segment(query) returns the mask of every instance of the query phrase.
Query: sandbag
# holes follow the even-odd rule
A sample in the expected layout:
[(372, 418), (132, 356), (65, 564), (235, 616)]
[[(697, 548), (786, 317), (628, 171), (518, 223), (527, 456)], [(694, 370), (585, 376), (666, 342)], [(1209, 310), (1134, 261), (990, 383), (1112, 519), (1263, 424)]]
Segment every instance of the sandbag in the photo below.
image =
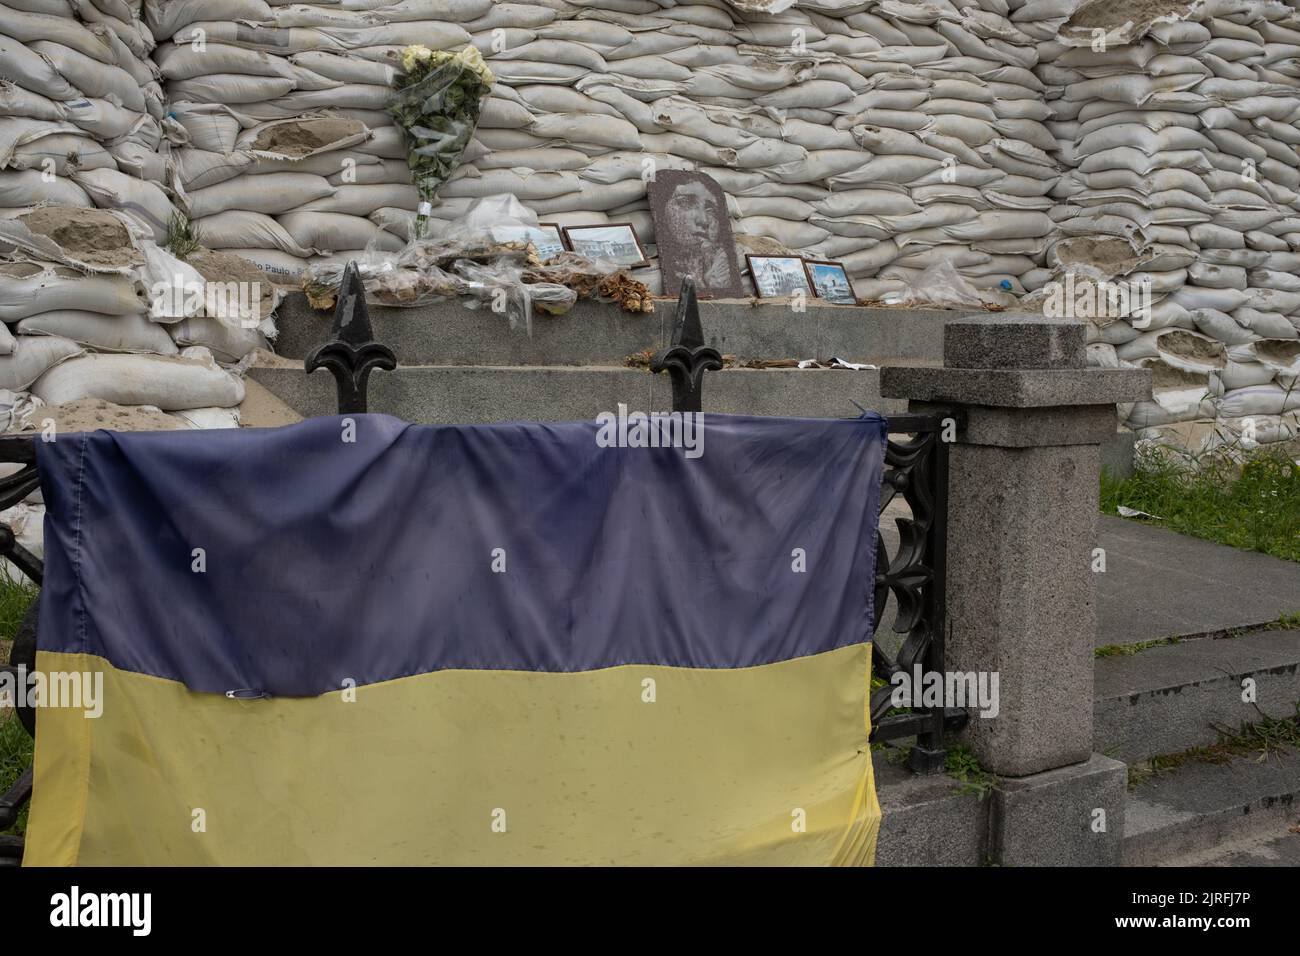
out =
[(97, 169), (73, 174), (73, 181), (84, 189), (98, 208), (117, 210), (139, 222), (151, 232), (155, 243), (166, 243), (169, 225), (179, 214), (159, 185), (139, 180), (115, 170)]
[(0, 264), (0, 321), (13, 322), (40, 313), (61, 310), (82, 310), (116, 315), (136, 310), (140, 304), (131, 280), (123, 276), (101, 275), (87, 275), (78, 270), (46, 263), (17, 262)]
[[(91, 354), (66, 360), (46, 371), (32, 387), (31, 392), (48, 405), (59, 404), (83, 398), (95, 398), (123, 405), (152, 405), (165, 411), (202, 407), (233, 407), (244, 399), (243, 381), (212, 363), (178, 356)], [(0, 370), (0, 383), (5, 378)]]
[(255, 349), (269, 349), (269, 344), (266, 337), (260, 329), (233, 328), (212, 318), (200, 316), (186, 319), (167, 328), (174, 343), (182, 347), (199, 346), (207, 348), (220, 363), (235, 364)]
[(319, 250), (299, 245), (289, 233), (273, 218), (262, 213), (239, 210), (231, 210), (194, 220), (192, 225), (196, 234), (203, 245), (211, 249), (275, 248), (293, 256), (307, 258), (317, 254)]
[(372, 244), (381, 251), (400, 251), (404, 246), (403, 242), (366, 219), (356, 215), (332, 212), (300, 211), (279, 216), (278, 223), (298, 246), (312, 248), (323, 254), (368, 247)]
[(97, 351), (111, 352), (174, 354), (178, 351), (164, 328), (150, 321), (140, 311), (119, 315), (108, 315), (91, 311), (59, 310), (42, 313), (25, 318), (18, 323), (17, 330), (21, 335), (47, 335), (60, 337)]
[(321, 176), (297, 173), (275, 173), (264, 175), (246, 175), (188, 193), (187, 202), (191, 218), (198, 219), (233, 210), (250, 210), (272, 215), (303, 208), (313, 201), (333, 194), (336, 189)]
[(69, 340), (51, 336), (19, 336), (14, 341), (10, 352), (0, 356), (0, 388), (19, 391), (28, 389), (34, 382), (59, 363), (84, 354), (82, 347)]

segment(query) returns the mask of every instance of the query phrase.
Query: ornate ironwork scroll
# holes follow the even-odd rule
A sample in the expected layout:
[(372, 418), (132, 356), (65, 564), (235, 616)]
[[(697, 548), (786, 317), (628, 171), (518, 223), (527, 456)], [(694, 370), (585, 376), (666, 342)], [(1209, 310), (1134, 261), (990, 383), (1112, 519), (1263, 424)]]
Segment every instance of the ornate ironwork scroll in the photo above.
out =
[(900, 540), (896, 555), (890, 557), (882, 539), (878, 538), (874, 598), (876, 628), (892, 595), (896, 609), (893, 631), (907, 635), (893, 658), (873, 641), (873, 676), (887, 682), (871, 694), (872, 743), (916, 737), (908, 762), (914, 772), (925, 774), (943, 772), (946, 756), (943, 740), (945, 730), (959, 729), (966, 721), (965, 711), (940, 707), (928, 708), (914, 702), (907, 712), (892, 714), (893, 676), (902, 673), (911, 679), (918, 669), (924, 674), (944, 674), (948, 459), (948, 446), (941, 436), (945, 421), (938, 416), (907, 414), (890, 417), (885, 471), (880, 500), (881, 514), (900, 494), (911, 509), (911, 516), (895, 518)]
[(368, 405), (367, 389), (370, 372), (376, 368), (391, 371), (398, 367), (392, 348), (375, 341), (366, 305), (364, 288), (355, 261), (348, 261), (340, 285), (332, 330), (332, 339), (315, 349), (306, 357), (304, 367), (307, 374), (324, 367), (334, 376), (337, 390), (338, 414), (366, 413)]
[[(17, 464), (21, 466), (17, 472), (0, 479), (0, 510), (8, 509), (21, 501), (39, 486), (36, 458), (35, 439), (31, 436), (0, 437), (0, 463)], [(0, 668), (18, 675), (32, 672), (35, 668), (36, 635), (36, 605), (32, 604), (19, 627), (10, 654), (10, 660)], [(19, 544), (8, 525), (0, 525), (0, 554), (39, 586), (43, 578), (43, 562)], [(6, 793), (0, 795), (0, 832), (13, 826), (23, 805), (30, 801), (33, 775), (30, 766)], [(24, 843), (22, 837), (0, 836), (0, 866), (17, 866), (21, 862)], [(18, 716), (29, 734), (34, 734), (35, 716), (30, 707), (18, 707)]]

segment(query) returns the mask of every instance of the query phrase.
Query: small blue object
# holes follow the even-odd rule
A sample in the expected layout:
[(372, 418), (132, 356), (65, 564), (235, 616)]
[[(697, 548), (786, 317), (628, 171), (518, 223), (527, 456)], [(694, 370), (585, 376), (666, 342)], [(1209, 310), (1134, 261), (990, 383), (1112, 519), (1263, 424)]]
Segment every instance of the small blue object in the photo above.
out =
[(1009, 291), (1013, 288), (1011, 282), (1007, 279), (1003, 279), (999, 284), (1000, 288), (1005, 291)]

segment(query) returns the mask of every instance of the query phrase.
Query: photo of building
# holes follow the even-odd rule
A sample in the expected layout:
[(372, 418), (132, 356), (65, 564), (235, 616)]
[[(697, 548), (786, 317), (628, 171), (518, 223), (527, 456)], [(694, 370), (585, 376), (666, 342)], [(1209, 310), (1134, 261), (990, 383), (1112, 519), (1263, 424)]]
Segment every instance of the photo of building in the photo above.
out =
[(749, 256), (748, 260), (758, 295), (762, 297), (781, 297), (790, 296), (800, 292), (807, 294), (811, 293), (806, 273), (801, 259), (793, 257), (763, 257)]
[(815, 293), (819, 298), (839, 304), (855, 304), (856, 300), (851, 283), (843, 266), (837, 263), (807, 262), (808, 270)]
[(606, 260), (629, 266), (640, 265), (644, 260), (644, 255), (631, 225), (617, 225), (568, 228), (566, 233), (573, 251), (594, 260)]

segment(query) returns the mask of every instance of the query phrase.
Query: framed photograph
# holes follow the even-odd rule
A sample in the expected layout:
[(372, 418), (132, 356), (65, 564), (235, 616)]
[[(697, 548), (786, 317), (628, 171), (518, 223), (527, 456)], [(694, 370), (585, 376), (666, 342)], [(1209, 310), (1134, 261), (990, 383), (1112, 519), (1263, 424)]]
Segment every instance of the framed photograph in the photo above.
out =
[(562, 232), (570, 250), (590, 258), (612, 261), (629, 268), (636, 268), (648, 265), (644, 249), (634, 228), (629, 222), (588, 226), (563, 227)]
[(805, 265), (814, 294), (819, 298), (835, 304), (855, 305), (857, 301), (851, 282), (843, 265), (834, 261), (806, 260)]
[(552, 223), (539, 223), (537, 227), (517, 226), (497, 226), (492, 228), (492, 237), (499, 242), (532, 242), (536, 248), (540, 259), (544, 263), (566, 251), (559, 225)]
[(812, 296), (812, 291), (802, 258), (797, 257), (754, 255), (745, 256), (757, 295), (766, 298), (791, 296), (799, 292)]

